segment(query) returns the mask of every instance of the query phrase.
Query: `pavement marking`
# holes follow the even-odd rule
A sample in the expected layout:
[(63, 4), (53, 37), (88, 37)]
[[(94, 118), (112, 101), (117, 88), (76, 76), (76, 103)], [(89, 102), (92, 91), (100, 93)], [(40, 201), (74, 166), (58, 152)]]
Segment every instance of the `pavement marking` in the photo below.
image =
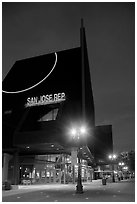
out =
[(86, 198), (84, 199), (88, 199), (90, 198)]
[(120, 191), (121, 190), (117, 191), (120, 192)]
[(16, 197), (19, 199), (21, 197)]
[(54, 200), (54, 202), (58, 202), (58, 200)]

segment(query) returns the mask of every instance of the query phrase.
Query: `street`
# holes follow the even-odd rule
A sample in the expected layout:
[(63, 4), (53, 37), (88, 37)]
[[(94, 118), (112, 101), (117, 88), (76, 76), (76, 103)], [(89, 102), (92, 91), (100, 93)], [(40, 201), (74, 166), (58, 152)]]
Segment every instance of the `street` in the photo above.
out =
[(3, 191), (2, 196), (2, 201), (5, 202), (135, 202), (135, 180), (133, 179), (127, 179), (129, 180), (125, 180), (118, 182), (118, 181), (114, 183), (107, 183), (107, 185), (102, 185), (102, 181), (100, 180), (95, 180), (90, 183), (84, 183), (83, 186), (84, 193), (82, 194), (77, 194), (75, 193), (76, 185), (74, 184), (53, 184), (47, 185), (27, 186), (21, 187), (21, 188), (17, 190)]

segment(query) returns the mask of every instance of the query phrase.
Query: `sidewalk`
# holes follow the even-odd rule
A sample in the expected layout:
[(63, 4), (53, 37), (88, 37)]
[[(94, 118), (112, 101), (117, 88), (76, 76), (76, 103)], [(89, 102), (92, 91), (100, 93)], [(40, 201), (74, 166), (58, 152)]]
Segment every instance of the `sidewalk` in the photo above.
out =
[[(75, 188), (77, 184), (76, 183), (74, 184), (45, 184), (29, 185), (18, 185), (17, 188), (19, 189), (3, 190), (2, 193), (3, 198), (5, 196), (15, 195), (18, 194), (25, 193), (33, 191), (44, 190), (49, 189), (47, 190), (52, 189), (50, 190), (55, 189), (61, 190), (62, 188), (63, 190), (66, 189), (71, 189)], [(89, 186), (95, 187), (96, 186), (102, 186), (102, 180), (94, 180), (91, 182), (84, 182), (82, 183), (83, 187), (88, 185)]]
[[(3, 190), (2, 193), (2, 197), (13, 195), (26, 193), (31, 192), (43, 190), (73, 190), (74, 188), (74, 192), (77, 184), (73, 184), (69, 183), (71, 184), (45, 184), (29, 185), (18, 185), (17, 188), (19, 189)], [(106, 185), (102, 185), (102, 179), (97, 179), (99, 180), (94, 180), (91, 182), (84, 182), (82, 183), (83, 187), (83, 189), (86, 188), (97, 189), (95, 188), (109, 187), (109, 188), (115, 183), (113, 183), (109, 181)], [(127, 181), (128, 180), (123, 180), (121, 181), (116, 181), (115, 184), (118, 183), (122, 183)]]
[(128, 180), (117, 181), (113, 183), (107, 183), (107, 185), (102, 185), (102, 180), (93, 180), (92, 182), (88, 182), (82, 183), (84, 193), (80, 194), (76, 194), (76, 185), (78, 184), (53, 184), (39, 185), (19, 186), (19, 189), (7, 191), (3, 191), (2, 196), (2, 202), (135, 202), (135, 180), (131, 179), (133, 180), (128, 179)]

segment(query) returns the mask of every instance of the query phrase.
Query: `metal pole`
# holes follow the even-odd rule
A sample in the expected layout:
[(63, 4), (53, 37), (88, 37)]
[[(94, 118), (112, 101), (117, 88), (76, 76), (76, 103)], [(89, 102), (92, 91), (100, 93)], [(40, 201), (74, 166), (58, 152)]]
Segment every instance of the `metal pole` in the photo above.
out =
[[(76, 193), (81, 193), (79, 194), (83, 193), (83, 188), (81, 178), (81, 168), (80, 155), (80, 145), (78, 145), (78, 176), (76, 189)], [(79, 138), (79, 136), (77, 137)], [(77, 140), (79, 141), (79, 139)], [(79, 143), (78, 142), (78, 144), (79, 144)]]
[[(114, 165), (112, 162), (112, 172), (113, 170), (112, 177), (112, 182), (115, 182), (115, 178), (114, 171)], [(113, 160), (111, 161), (113, 162)]]
[(73, 163), (72, 170), (73, 180), (73, 184), (75, 184), (75, 167)]
[(65, 161), (65, 153), (64, 155), (64, 185), (66, 182), (66, 174)]

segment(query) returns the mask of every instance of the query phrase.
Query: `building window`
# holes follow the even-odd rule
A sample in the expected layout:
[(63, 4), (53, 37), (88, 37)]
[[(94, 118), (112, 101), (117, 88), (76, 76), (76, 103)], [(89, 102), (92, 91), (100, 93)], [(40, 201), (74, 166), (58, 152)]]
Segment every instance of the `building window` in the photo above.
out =
[(55, 109), (54, 109), (49, 112), (43, 116), (37, 121), (41, 122), (46, 121), (56, 120), (56, 119), (58, 112), (59, 109), (57, 108)]

